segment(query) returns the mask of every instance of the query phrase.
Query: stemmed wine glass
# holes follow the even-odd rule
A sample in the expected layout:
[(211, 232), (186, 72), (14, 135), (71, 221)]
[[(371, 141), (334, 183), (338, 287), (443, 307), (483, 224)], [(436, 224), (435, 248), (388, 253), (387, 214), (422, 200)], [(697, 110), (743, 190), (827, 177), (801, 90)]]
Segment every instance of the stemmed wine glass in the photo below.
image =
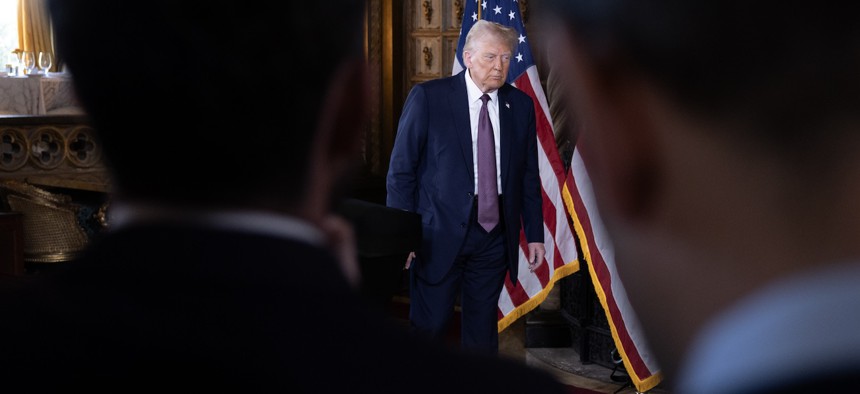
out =
[(9, 76), (17, 76), (20, 65), (20, 58), (17, 52), (8, 52), (6, 56), (7, 56), (6, 63), (5, 61), (6, 66), (6, 70)]
[(36, 64), (36, 58), (35, 54), (31, 51), (24, 51), (22, 55), (22, 64), (26, 71), (27, 75), (32, 74), (35, 68)]
[(42, 71), (43, 75), (47, 77), (50, 69), (53, 63), (52, 55), (51, 52), (45, 51), (40, 51), (38, 55), (38, 66)]

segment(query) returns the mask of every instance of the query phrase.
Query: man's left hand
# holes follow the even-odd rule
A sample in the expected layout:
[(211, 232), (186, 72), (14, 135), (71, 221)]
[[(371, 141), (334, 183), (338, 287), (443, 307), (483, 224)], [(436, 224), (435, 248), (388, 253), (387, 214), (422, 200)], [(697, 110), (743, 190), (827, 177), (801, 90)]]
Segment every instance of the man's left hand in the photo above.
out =
[(530, 272), (533, 272), (543, 263), (545, 255), (545, 248), (543, 243), (539, 242), (528, 243), (528, 265)]

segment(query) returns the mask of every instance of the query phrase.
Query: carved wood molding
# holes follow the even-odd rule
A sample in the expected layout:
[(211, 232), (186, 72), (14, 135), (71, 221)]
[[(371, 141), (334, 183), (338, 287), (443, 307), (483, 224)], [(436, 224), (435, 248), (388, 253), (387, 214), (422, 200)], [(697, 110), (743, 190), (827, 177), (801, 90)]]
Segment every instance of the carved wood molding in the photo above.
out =
[(36, 116), (32, 117), (0, 117), (0, 179), (38, 179), (41, 183), (84, 190), (103, 191), (107, 189), (107, 175), (101, 159), (101, 147), (96, 138), (95, 132), (84, 116)]
[(423, 14), (428, 24), (432, 22), (433, 7), (432, 6), (431, 1), (427, 0), (426, 0), (422, 2)]
[(368, 50), (367, 59), (370, 67), (371, 91), (371, 97), (376, 98), (370, 104), (370, 123), (365, 135), (363, 156), (365, 165), (373, 171), (377, 171), (380, 167), (381, 163), (380, 157), (382, 136), (380, 131), (382, 126), (381, 111), (383, 93), (382, 89), (383, 71), (383, 36), (384, 22), (382, 16), (382, 9), (384, 5), (382, 0), (370, 0), (368, 4), (367, 46)]
[(519, 4), (523, 22), (524, 24), (528, 22), (529, 19), (528, 0), (519, 0), (518, 4)]
[(431, 70), (432, 66), (433, 55), (432, 51), (429, 47), (425, 46), (422, 51), (424, 55), (424, 62), (427, 68)]

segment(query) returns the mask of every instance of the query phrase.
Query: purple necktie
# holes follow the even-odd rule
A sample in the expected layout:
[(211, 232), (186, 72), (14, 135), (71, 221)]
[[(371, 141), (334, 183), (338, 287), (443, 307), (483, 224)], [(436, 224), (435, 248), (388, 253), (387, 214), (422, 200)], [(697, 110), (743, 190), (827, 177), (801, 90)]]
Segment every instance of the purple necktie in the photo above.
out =
[(488, 112), (487, 103), (491, 98), (486, 94), (482, 94), (481, 99), (483, 103), (479, 112), (478, 125), (477, 150), (478, 170), (478, 222), (488, 233), (498, 224), (499, 218), (497, 179), (494, 136), (492, 126)]

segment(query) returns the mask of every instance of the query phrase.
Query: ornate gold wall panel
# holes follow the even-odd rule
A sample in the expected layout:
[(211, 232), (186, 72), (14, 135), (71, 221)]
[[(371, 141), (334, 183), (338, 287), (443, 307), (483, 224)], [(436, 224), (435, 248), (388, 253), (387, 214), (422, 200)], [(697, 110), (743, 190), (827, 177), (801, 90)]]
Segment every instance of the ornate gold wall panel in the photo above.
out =
[(406, 62), (403, 66), (405, 70), (403, 89), (400, 93), (401, 104), (410, 90), (416, 83), (450, 75), (454, 61), (461, 20), (463, 0), (458, 1), (450, 0), (406, 0), (403, 6), (404, 19), (407, 23), (404, 27), (405, 57)]

